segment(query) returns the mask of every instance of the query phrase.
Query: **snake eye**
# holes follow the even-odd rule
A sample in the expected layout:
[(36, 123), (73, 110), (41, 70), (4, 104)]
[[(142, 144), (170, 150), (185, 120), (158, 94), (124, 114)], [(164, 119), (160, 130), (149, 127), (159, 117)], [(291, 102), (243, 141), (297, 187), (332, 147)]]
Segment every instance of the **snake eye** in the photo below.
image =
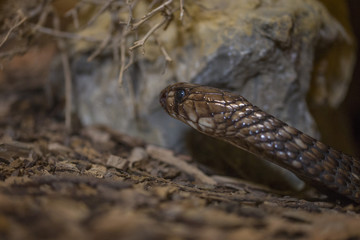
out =
[(179, 89), (175, 92), (174, 99), (175, 97), (175, 102), (178, 103), (180, 103), (182, 101), (186, 94), (186, 91), (183, 89)]

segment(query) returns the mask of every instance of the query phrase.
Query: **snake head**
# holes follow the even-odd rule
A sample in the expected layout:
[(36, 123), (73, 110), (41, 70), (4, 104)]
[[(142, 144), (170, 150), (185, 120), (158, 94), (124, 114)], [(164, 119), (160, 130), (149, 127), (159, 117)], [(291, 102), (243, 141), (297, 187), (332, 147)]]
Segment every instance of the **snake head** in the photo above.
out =
[(178, 83), (169, 86), (162, 90), (160, 94), (160, 103), (161, 105), (169, 115), (186, 123), (185, 119), (187, 116), (185, 115), (183, 111), (179, 111), (179, 109), (186, 103), (184, 103), (188, 95), (193, 84), (183, 83)]
[(167, 113), (171, 116), (206, 134), (214, 134), (219, 135), (223, 134), (226, 127), (227, 126), (232, 124), (231, 114), (238, 105), (234, 104), (228, 104), (238, 100), (235, 99), (233, 94), (225, 91), (220, 91), (216, 88), (206, 87), (200, 85), (187, 83), (176, 83), (165, 88), (160, 94), (160, 103)]

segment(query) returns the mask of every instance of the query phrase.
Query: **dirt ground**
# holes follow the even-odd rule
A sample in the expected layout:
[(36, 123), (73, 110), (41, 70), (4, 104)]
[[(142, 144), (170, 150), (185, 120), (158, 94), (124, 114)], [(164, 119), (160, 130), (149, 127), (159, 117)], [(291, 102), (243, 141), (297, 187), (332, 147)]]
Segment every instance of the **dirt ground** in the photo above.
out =
[(0, 239), (346, 239), (351, 240), (360, 239), (360, 207), (353, 203), (341, 204), (337, 201), (315, 199), (309, 200), (276, 194), (265, 188), (246, 182), (205, 174), (202, 167), (192, 160), (190, 156), (176, 155), (170, 150), (150, 145), (142, 141), (102, 126), (82, 127), (78, 125), (72, 133), (67, 133), (64, 126), (63, 108), (61, 104), (49, 106), (46, 91), (38, 90), (11, 92), (1, 94), (0, 121)]

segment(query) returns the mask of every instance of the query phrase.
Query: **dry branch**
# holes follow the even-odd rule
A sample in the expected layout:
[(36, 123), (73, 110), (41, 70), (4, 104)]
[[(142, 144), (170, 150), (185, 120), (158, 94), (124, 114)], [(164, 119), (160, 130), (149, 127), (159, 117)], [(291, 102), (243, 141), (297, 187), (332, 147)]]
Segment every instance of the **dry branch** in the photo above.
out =
[[(66, 103), (65, 110), (66, 114), (66, 126), (69, 131), (71, 126), (72, 88), (69, 55), (66, 46), (69, 40), (85, 41), (93, 44), (94, 50), (92, 54), (87, 58), (89, 62), (101, 54), (104, 50), (112, 50), (114, 58), (114, 64), (119, 64), (119, 71), (118, 82), (120, 87), (123, 81), (124, 73), (133, 63), (137, 53), (132, 50), (144, 46), (152, 35), (166, 61), (166, 67), (168, 63), (172, 61), (170, 55), (159, 41), (158, 37), (155, 33), (159, 28), (164, 27), (164, 29), (172, 22), (174, 11), (180, 11), (180, 20), (183, 20), (184, 10), (184, 0), (175, 1), (173, 0), (157, 0), (151, 3), (158, 6), (154, 8), (149, 4), (150, 11), (136, 21), (133, 15), (135, 9), (142, 0), (79, 0), (77, 4), (65, 13), (65, 17), (71, 17), (76, 30), (79, 29), (82, 11), (86, 7), (90, 6), (88, 14), (84, 13), (89, 19), (82, 27), (82, 30), (86, 30), (105, 13), (110, 13), (111, 17), (111, 23), (106, 36), (88, 36), (80, 35), (78, 31), (68, 31), (66, 26), (62, 28), (60, 27), (65, 25), (60, 23), (61, 20), (57, 15), (51, 0), (38, 1), (42, 2), (34, 8), (15, 12), (10, 19), (5, 19), (12, 24), (7, 31), (3, 33), (4, 38), (0, 40), (0, 47), (18, 33), (31, 33), (30, 37), (44, 34), (53, 37), (56, 41), (59, 48), (65, 79)], [(7, 49), (0, 54), (0, 59), (13, 56), (19, 53), (24, 53), (26, 48), (18, 48), (14, 49)], [(158, 22), (154, 22), (154, 17), (161, 15), (162, 19)], [(146, 29), (144, 34), (139, 30), (140, 26)], [(48, 23), (52, 20), (53, 24)]]
[[(22, 24), (28, 19), (26, 16), (24, 16), (23, 12), (20, 10), (19, 9), (17, 17), (15, 21), (16, 21), (13, 26), (9, 29), (7, 33), (3, 39), (0, 43), (0, 47), (7, 41), (11, 33)], [(19, 18), (21, 19), (18, 19)]]
[(125, 73), (125, 69), (126, 63), (125, 65), (126, 57), (125, 55), (126, 51), (126, 47), (125, 36), (127, 31), (128, 30), (124, 29), (121, 37), (120, 52), (121, 55), (120, 60), (121, 62), (119, 75), (118, 80), (118, 84), (120, 88), (122, 86), (124, 71)]
[(181, 22), (183, 20), (184, 12), (184, 0), (180, 0), (180, 17), (179, 18)]
[(146, 15), (141, 18), (139, 22), (133, 24), (132, 26), (132, 30), (134, 30), (136, 29), (145, 22), (147, 21), (156, 14), (162, 12), (167, 6), (173, 2), (173, 0), (168, 0), (168, 1), (164, 3), (150, 12), (146, 14)]
[[(66, 44), (64, 40), (65, 39), (59, 38), (57, 40), (57, 44), (60, 50), (61, 54), (61, 59), (63, 67), (64, 72), (65, 84), (65, 125), (66, 129), (70, 134), (72, 127), (71, 115), (72, 111), (72, 83), (71, 72), (70, 68), (69, 57), (66, 50)], [(53, 9), (49, 9), (49, 13), (51, 10), (53, 13), (53, 26), (56, 31), (60, 31), (60, 20), (56, 13)]]
[(103, 5), (92, 17), (87, 23), (86, 26), (87, 27), (93, 24), (100, 15), (108, 9), (111, 4), (114, 0), (108, 0), (107, 2), (103, 4)]
[(103, 40), (92, 37), (86, 36), (82, 36), (75, 33), (65, 32), (49, 28), (38, 26), (40, 27), (37, 27), (36, 31), (58, 38), (65, 38), (69, 39), (82, 40), (94, 43), (99, 43)]
[(111, 40), (112, 36), (110, 34), (106, 36), (101, 43), (97, 49), (96, 47), (96, 50), (86, 59), (89, 61), (91, 61), (97, 56), (101, 53), (101, 51), (105, 49), (108, 45)]
[(148, 38), (158, 29), (168, 21), (167, 17), (166, 19), (165, 17), (162, 21), (155, 25), (147, 32), (143, 38), (135, 42), (133, 46), (128, 49), (132, 51), (136, 48), (143, 46)]

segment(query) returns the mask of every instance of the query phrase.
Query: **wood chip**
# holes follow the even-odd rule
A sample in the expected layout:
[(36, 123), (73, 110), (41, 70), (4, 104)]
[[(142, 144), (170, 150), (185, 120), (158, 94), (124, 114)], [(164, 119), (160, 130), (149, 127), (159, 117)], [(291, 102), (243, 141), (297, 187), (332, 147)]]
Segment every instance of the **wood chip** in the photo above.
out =
[(131, 164), (131, 165), (136, 162), (146, 159), (148, 156), (148, 155), (144, 148), (138, 147), (134, 147), (136, 148), (133, 148), (129, 157), (128, 156), (128, 160)]
[(118, 156), (112, 155), (110, 155), (107, 160), (106, 163), (107, 166), (114, 167), (118, 169), (122, 169), (123, 170), (127, 168), (129, 164), (129, 162), (128, 160)]
[(55, 142), (48, 144), (48, 150), (51, 151), (59, 152), (68, 153), (74, 151), (70, 148)]
[(182, 171), (188, 174), (193, 176), (197, 179), (205, 184), (214, 185), (216, 184), (216, 181), (211, 178), (205, 174), (195, 167), (189, 164), (174, 156), (173, 152), (169, 150), (151, 145), (148, 145), (146, 149), (147, 153), (153, 158), (178, 168)]

